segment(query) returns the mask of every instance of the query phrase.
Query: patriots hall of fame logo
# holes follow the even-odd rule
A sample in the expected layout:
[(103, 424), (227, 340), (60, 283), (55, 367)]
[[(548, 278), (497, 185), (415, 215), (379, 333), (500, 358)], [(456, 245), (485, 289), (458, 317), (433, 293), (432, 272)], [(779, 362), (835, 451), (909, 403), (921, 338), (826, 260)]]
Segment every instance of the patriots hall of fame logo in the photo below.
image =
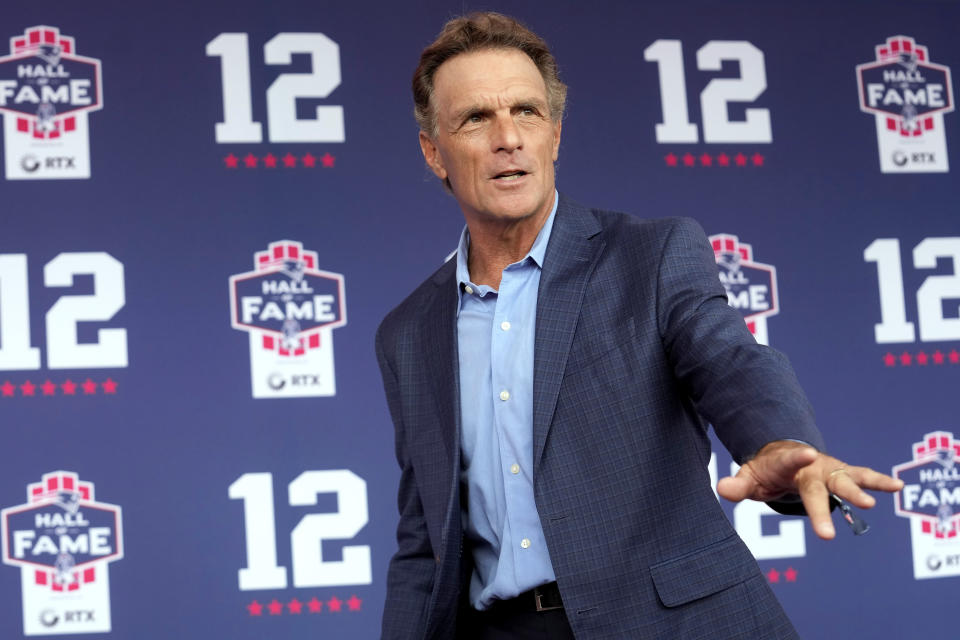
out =
[(766, 318), (779, 313), (778, 290), (775, 266), (753, 261), (752, 245), (740, 242), (737, 236), (728, 234), (718, 234), (708, 237), (713, 248), (719, 271), (719, 278), (727, 293), (729, 305), (741, 313), (750, 331), (759, 343), (769, 345)]
[(0, 113), (4, 121), (4, 141), (5, 173), (7, 179), (66, 179), (89, 178), (91, 174), (87, 113), (103, 108), (103, 91), (100, 59), (77, 55), (75, 38), (61, 34), (57, 27), (36, 26), (10, 38), (10, 55), (0, 57)]
[(123, 544), (121, 510), (119, 506), (96, 501), (93, 483), (80, 480), (77, 474), (69, 471), (55, 471), (43, 475), (41, 481), (27, 485), (27, 503), (5, 509), (1, 511), (3, 563), (21, 568), (22, 609), (25, 635), (54, 635), (111, 631), (109, 563), (123, 558)]
[(268, 249), (254, 254), (254, 270), (234, 275), (229, 278), (232, 327), (249, 333), (252, 393), (254, 398), (335, 396), (335, 381), (332, 330), (346, 325), (344, 277), (340, 274), (318, 269), (318, 252), (305, 250), (300, 242), (284, 240), (268, 244)]
[(881, 171), (885, 173), (916, 172), (945, 172), (949, 170), (943, 114), (954, 111), (951, 75), (949, 67), (931, 62), (927, 47), (916, 43), (912, 37), (899, 35), (887, 38), (886, 42), (875, 47), (875, 60), (856, 66), (861, 111), (875, 115)]
[(948, 577), (960, 575), (960, 440), (955, 440), (951, 432), (935, 431), (924, 435), (922, 441), (913, 444), (911, 460), (893, 467), (892, 476), (903, 480), (904, 486), (894, 497), (895, 513), (910, 520), (915, 579)]

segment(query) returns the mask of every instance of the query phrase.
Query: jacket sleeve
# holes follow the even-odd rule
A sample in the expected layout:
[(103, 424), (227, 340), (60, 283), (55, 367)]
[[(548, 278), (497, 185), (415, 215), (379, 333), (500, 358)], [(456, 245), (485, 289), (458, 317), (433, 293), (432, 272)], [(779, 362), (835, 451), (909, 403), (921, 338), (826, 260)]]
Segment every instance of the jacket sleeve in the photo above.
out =
[(428, 533), (413, 467), (406, 450), (399, 387), (396, 371), (384, 347), (384, 328), (382, 324), (376, 335), (376, 351), (391, 416), (395, 427), (396, 455), (401, 471), (398, 500), (400, 518), (397, 530), (398, 550), (392, 558), (388, 568), (386, 598), (382, 622), (382, 638), (404, 640), (424, 637), (428, 605), (432, 593), (436, 563)]
[(757, 343), (746, 327), (741, 315), (729, 306), (725, 290), (720, 283), (713, 251), (702, 229), (692, 219), (678, 218), (666, 236), (659, 264), (657, 310), (661, 336), (675, 374), (695, 403), (699, 413), (713, 424), (717, 435), (739, 464), (748, 460), (764, 445), (774, 440), (793, 439), (808, 443), (821, 451), (825, 444), (815, 424), (813, 411), (786, 357), (774, 349)]

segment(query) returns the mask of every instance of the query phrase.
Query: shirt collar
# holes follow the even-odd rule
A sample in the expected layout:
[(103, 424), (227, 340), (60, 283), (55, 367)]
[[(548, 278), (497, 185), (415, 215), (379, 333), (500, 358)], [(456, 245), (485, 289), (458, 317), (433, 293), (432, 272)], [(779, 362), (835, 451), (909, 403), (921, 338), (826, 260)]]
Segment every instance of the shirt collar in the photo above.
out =
[[(533, 260), (536, 265), (542, 269), (545, 255), (554, 222), (559, 200), (558, 192), (554, 190), (554, 203), (550, 214), (538, 234), (533, 244), (525, 257), (517, 262), (523, 262), (528, 257)], [(477, 287), (470, 283), (468, 263), (468, 252), (470, 241), (469, 228), (465, 225), (462, 232), (456, 253), (457, 267), (456, 275), (458, 282), (458, 310), (462, 295), (463, 286), (469, 284), (475, 288), (493, 290), (485, 286)]]

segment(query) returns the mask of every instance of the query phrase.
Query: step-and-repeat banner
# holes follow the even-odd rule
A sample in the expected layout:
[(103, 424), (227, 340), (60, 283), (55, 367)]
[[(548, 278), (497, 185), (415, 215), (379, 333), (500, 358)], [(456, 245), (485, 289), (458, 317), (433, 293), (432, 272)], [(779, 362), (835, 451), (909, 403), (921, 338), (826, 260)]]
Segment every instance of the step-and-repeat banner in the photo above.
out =
[[(565, 1), (542, 4), (264, 2), (14, 3), (0, 12), (0, 115), (3, 121), (0, 190), (0, 487), (2, 542), (0, 637), (92, 634), (123, 638), (376, 638), (396, 523), (393, 433), (372, 348), (378, 321), (454, 249), (463, 221), (456, 205), (423, 165), (408, 85), (419, 54), (445, 20), (466, 10), (497, 8), (522, 18), (550, 42), (570, 91), (557, 172), (559, 189), (586, 204), (652, 217), (689, 214), (702, 222), (716, 250), (719, 276), (757, 339), (788, 353), (815, 407), (832, 453), (901, 476), (907, 486), (864, 515), (872, 530), (858, 538), (839, 522), (836, 541), (820, 542), (803, 519), (776, 515), (760, 503), (725, 509), (804, 638), (901, 638), (952, 635), (948, 615), (960, 584), (960, 223), (960, 116), (954, 114), (960, 5), (944, 2), (882, 3), (618, 3), (603, 7)], [(718, 446), (710, 467), (714, 479), (730, 472), (732, 459)]]

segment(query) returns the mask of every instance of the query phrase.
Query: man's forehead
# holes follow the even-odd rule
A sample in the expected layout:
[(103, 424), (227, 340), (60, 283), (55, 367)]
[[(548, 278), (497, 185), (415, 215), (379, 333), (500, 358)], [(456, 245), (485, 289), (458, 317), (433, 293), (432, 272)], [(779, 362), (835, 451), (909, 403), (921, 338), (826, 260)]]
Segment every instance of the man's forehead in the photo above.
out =
[(515, 49), (494, 49), (460, 54), (447, 60), (438, 68), (434, 76), (434, 95), (448, 107), (456, 110), (474, 102), (482, 102), (489, 106), (507, 99), (514, 100), (546, 102), (546, 88), (542, 76), (531, 59), (522, 51)]

